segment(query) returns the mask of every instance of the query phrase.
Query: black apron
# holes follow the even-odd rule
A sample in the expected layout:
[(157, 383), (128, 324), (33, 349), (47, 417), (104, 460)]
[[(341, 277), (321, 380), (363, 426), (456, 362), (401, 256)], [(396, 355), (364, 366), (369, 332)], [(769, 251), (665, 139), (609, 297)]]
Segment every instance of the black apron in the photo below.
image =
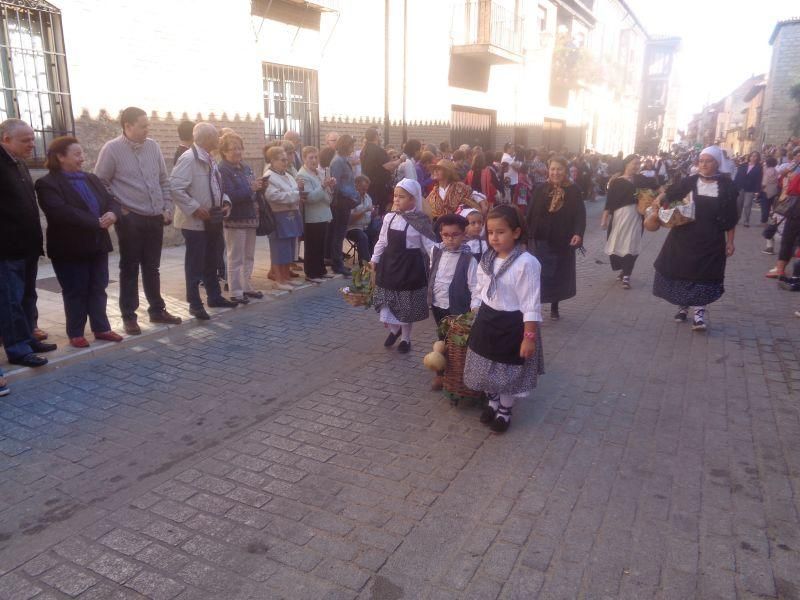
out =
[(481, 356), (494, 362), (515, 365), (524, 365), (524, 360), (520, 355), (520, 350), (524, 335), (524, 323), (522, 311), (503, 311), (495, 310), (485, 303), (481, 306), (471, 329), (468, 345), (469, 349)]
[(376, 276), (376, 284), (384, 289), (396, 291), (411, 290), (416, 290), (427, 287), (427, 274), (425, 258), (420, 248), (406, 248), (407, 231), (410, 225), (407, 221), (405, 230), (392, 230), (391, 225), (397, 215), (395, 213), (390, 221), (387, 233), (387, 245), (380, 259)]

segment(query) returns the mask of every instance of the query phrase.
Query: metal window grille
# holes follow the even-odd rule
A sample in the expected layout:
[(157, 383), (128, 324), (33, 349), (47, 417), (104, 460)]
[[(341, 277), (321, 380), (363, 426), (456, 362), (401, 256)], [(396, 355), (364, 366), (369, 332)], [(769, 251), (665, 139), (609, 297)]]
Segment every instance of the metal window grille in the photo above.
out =
[(263, 63), (264, 107), (266, 135), (268, 140), (281, 139), (287, 131), (297, 131), (305, 145), (319, 146), (319, 104), (317, 71), (297, 67), (267, 63)]
[(0, 0), (0, 121), (10, 118), (19, 118), (29, 123), (34, 130), (36, 141), (33, 162), (41, 164), (48, 144), (55, 137), (73, 133), (73, 120), (67, 73), (67, 68), (60, 11), (47, 2), (36, 0)]
[(494, 145), (493, 139), (496, 122), (496, 111), (471, 107), (452, 105), (451, 110), (451, 146), (455, 148), (462, 144), (479, 145), (485, 150), (491, 150)]

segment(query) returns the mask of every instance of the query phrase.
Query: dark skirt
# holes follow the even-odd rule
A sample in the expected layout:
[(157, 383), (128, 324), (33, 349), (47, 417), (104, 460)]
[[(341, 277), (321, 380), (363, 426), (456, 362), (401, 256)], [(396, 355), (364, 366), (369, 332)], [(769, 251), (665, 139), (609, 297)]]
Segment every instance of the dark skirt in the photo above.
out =
[(403, 323), (410, 323), (427, 320), (429, 313), (427, 294), (427, 287), (411, 290), (392, 290), (376, 285), (373, 294), (373, 306), (378, 313), (386, 305), (397, 320)]
[(493, 361), (478, 354), (468, 348), (464, 370), (464, 382), (466, 386), (473, 390), (496, 394), (519, 394), (534, 389), (537, 385), (539, 376), (544, 373), (544, 358), (541, 331), (540, 327), (538, 334), (535, 355), (520, 364), (509, 364)]
[(719, 299), (725, 292), (723, 282), (708, 282), (670, 279), (655, 271), (653, 289), (654, 295), (680, 307), (693, 306), (704, 306), (712, 303)]
[(554, 249), (546, 242), (536, 240), (535, 247), (528, 249), (539, 261), (541, 266), (541, 303), (552, 303), (571, 298), (576, 295), (576, 261), (575, 250), (571, 248), (559, 251)]

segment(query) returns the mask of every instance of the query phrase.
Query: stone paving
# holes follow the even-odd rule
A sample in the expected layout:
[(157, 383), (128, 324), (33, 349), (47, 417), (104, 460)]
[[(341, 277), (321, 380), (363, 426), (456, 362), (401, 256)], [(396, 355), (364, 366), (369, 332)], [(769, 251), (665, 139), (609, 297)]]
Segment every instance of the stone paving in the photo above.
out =
[(740, 231), (724, 298), (709, 309), (710, 332), (698, 335), (672, 321), (673, 308), (651, 297), (652, 261), (664, 234), (648, 234), (631, 291), (619, 289), (602, 253), (603, 234), (596, 227), (600, 205), (593, 204), (585, 257), (579, 260), (579, 296), (563, 304), (561, 322), (544, 324), (547, 373), (536, 393), (517, 408), (510, 432), (496, 437), (478, 423), (476, 406), (455, 406), (429, 390), (430, 374), (420, 366), (434, 333), (430, 322), (415, 329), (413, 352), (405, 356), (382, 349), (383, 332), (373, 312), (347, 307), (337, 295), (335, 283), (299, 291), (284, 299), (233, 311), (207, 325), (190, 324), (14, 384), (14, 393), (0, 403), (0, 599), (219, 599), (324, 598), (395, 599), (498, 598), (800, 598), (800, 419), (800, 320), (791, 316), (800, 299), (762, 278), (772, 259), (760, 254), (759, 228)]
[[(113, 349), (118, 344), (94, 340), (88, 324), (86, 328), (86, 337), (92, 346), (86, 349), (77, 349), (70, 346), (66, 333), (66, 323), (60, 287), (51, 264), (42, 260), (39, 266), (37, 285), (39, 319), (38, 326), (49, 333), (48, 342), (58, 344), (58, 350), (45, 354), (52, 366), (62, 365)], [(189, 313), (185, 297), (184, 270), (185, 247), (170, 247), (163, 250), (161, 265), (162, 295), (169, 311), (186, 322), (195, 321)], [(268, 302), (286, 295), (291, 292), (277, 290), (274, 283), (267, 277), (270, 261), (267, 240), (263, 237), (258, 239), (254, 272), (252, 280), (255, 288), (264, 291), (264, 299), (252, 300), (253, 304)], [(109, 257), (110, 283), (107, 289), (108, 299), (107, 312), (112, 329), (124, 337), (123, 344), (138, 342), (143, 338), (130, 336), (124, 333), (121, 315), (119, 308), (118, 254), (112, 253)], [(147, 303), (140, 281), (139, 290), (140, 295), (139, 322), (144, 337), (164, 333), (174, 326), (150, 324), (147, 318)], [(17, 375), (29, 375), (31, 370), (8, 363), (5, 353), (0, 352), (0, 368), (13, 379)], [(220, 309), (208, 308), (209, 314), (214, 315), (224, 313), (232, 309)], [(308, 287), (314, 284), (309, 283), (299, 287)], [(201, 296), (205, 299), (205, 294), (201, 291)]]

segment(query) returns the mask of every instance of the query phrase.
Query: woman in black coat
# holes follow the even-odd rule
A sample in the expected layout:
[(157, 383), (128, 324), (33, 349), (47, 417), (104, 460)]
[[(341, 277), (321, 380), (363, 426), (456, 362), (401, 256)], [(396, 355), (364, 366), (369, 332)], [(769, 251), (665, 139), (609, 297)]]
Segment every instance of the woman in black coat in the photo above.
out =
[(564, 158), (556, 157), (548, 162), (548, 181), (536, 188), (528, 205), (527, 219), (528, 249), (541, 263), (541, 303), (551, 303), (551, 319), (556, 320), (560, 319), (559, 302), (576, 295), (576, 261), (575, 252), (582, 244), (586, 223), (586, 212), (579, 188), (567, 179), (568, 164)]
[(48, 148), (46, 162), (49, 174), (38, 180), (35, 185), (39, 203), (47, 219), (47, 250), (62, 291), (67, 324), (67, 333), (71, 345), (78, 348), (88, 347), (89, 343), (84, 336), (84, 328), (88, 317), (95, 339), (118, 342), (124, 338), (112, 331), (106, 313), (107, 296), (106, 289), (109, 280), (108, 253), (113, 249), (108, 230), (116, 221), (119, 206), (97, 177), (81, 170), (84, 159), (83, 151), (77, 139), (70, 136), (63, 136), (53, 140)]

